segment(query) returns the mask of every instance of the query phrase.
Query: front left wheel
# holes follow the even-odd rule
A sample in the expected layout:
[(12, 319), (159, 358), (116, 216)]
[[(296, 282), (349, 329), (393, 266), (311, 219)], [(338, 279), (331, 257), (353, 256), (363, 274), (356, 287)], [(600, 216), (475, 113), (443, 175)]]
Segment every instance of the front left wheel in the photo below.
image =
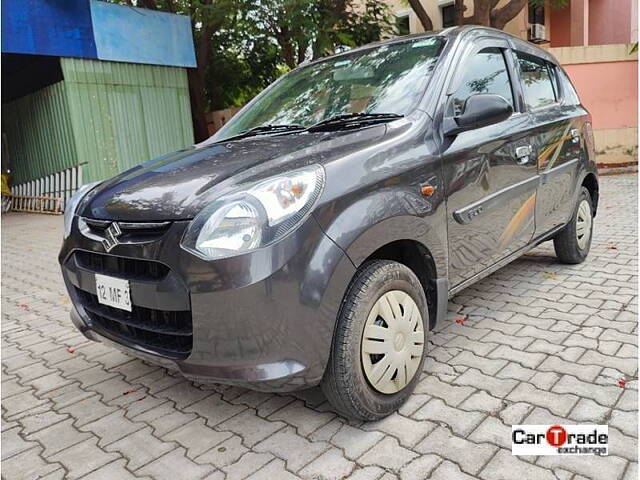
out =
[(346, 293), (338, 319), (329, 361), (321, 386), (326, 397), (338, 412), (347, 417), (367, 421), (380, 419), (396, 411), (406, 400), (413, 391), (422, 371), (427, 332), (426, 328), (429, 324), (427, 303), (422, 285), (416, 276), (408, 267), (396, 262), (384, 260), (375, 260), (366, 263), (358, 270)]

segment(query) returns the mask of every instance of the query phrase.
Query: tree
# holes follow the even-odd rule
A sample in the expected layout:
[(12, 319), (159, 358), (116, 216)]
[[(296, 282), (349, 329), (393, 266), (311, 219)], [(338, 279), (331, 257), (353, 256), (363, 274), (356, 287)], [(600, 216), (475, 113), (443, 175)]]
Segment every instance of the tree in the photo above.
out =
[(256, 35), (265, 34), (270, 35), (280, 48), (284, 63), (290, 68), (294, 68), (305, 60), (314, 59), (335, 52), (337, 48), (355, 46), (377, 40), (392, 32), (391, 15), (385, 0), (367, 0), (360, 2), (353, 0), (266, 0), (259, 2), (252, 0), (245, 0), (244, 9), (254, 21)]
[(358, 13), (352, 12), (347, 18), (346, 29), (350, 34), (349, 40), (353, 46), (366, 44), (380, 40), (391, 34), (395, 33), (395, 18), (392, 14), (386, 1), (374, 0), (365, 0), (363, 9)]
[(433, 24), (427, 12), (422, 5), (421, 0), (408, 0), (408, 2), (414, 12), (417, 16), (419, 20), (425, 31), (429, 31), (433, 30)]
[[(464, 0), (455, 0), (456, 21), (457, 25), (472, 24), (488, 26), (503, 30), (507, 23), (517, 16), (525, 7), (529, 5), (529, 0), (509, 0), (506, 4), (498, 8), (499, 0), (472, 0), (473, 8), (473, 14), (469, 16), (464, 16), (467, 9)], [(420, 21), (424, 29), (428, 31), (433, 29), (433, 24), (428, 14), (421, 4), (419, 0), (408, 0), (408, 2)], [(551, 0), (552, 7), (561, 8), (567, 5), (568, 0)], [(532, 0), (531, 3), (543, 5), (545, 0)]]
[(317, 21), (313, 44), (313, 59), (335, 53), (337, 49), (362, 45), (377, 41), (394, 33), (394, 21), (386, 0), (365, 0), (361, 1), (347, 0), (320, 0), (317, 5), (316, 15)]
[(245, 104), (289, 68), (283, 67), (281, 53), (278, 46), (268, 34), (254, 32), (252, 26), (241, 25), (247, 18), (239, 18), (234, 28), (218, 30), (213, 34), (210, 57), (216, 60), (207, 63), (205, 67), (205, 92), (208, 110), (217, 110), (226, 108), (230, 106), (240, 106)]

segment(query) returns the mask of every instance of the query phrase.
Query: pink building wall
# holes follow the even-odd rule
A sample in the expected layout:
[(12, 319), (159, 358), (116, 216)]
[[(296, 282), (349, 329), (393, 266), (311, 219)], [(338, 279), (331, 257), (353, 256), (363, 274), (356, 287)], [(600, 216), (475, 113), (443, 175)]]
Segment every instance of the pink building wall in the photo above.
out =
[(635, 41), (632, 31), (636, 29), (633, 13), (637, 7), (636, 0), (570, 0), (568, 5), (563, 8), (551, 8), (550, 23), (549, 27), (551, 47), (587, 45), (598, 45), (628, 43)]
[(561, 9), (549, 8), (549, 18), (545, 20), (551, 49), (570, 76), (584, 104), (592, 116), (598, 164), (599, 168), (624, 168), (637, 165), (638, 159), (637, 127), (638, 123), (638, 66), (637, 55), (631, 53), (631, 43), (637, 41), (637, 12), (638, 0), (569, 0), (567, 7)]
[(590, 0), (589, 5), (589, 30), (588, 39), (589, 45), (597, 45), (623, 43), (629, 43), (631, 40), (631, 0)]
[(638, 126), (638, 77), (637, 73), (638, 61), (628, 61), (626, 62), (618, 62), (574, 64), (564, 66), (578, 92), (583, 103), (593, 116), (593, 129), (609, 129), (633, 127)]

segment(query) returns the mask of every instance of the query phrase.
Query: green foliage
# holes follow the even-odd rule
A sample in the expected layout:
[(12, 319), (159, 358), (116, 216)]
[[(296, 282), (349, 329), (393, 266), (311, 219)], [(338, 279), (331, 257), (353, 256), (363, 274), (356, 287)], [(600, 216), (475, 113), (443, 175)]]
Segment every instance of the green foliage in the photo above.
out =
[(366, 0), (362, 12), (357, 15), (352, 15), (349, 17), (350, 21), (347, 26), (347, 30), (351, 32), (352, 45), (361, 45), (377, 41), (390, 35), (395, 33), (395, 25), (396, 21), (394, 16), (391, 12), (387, 3), (377, 0)]
[(279, 57), (276, 45), (264, 39), (258, 39), (249, 45), (234, 42), (233, 34), (228, 32), (221, 32), (216, 34), (212, 47), (211, 60), (205, 66), (205, 85), (209, 110), (222, 109), (232, 105), (237, 106), (243, 105), (277, 77)]
[(379, 40), (393, 31), (392, 16), (386, 3), (382, 0), (366, 0), (356, 5), (356, 0), (261, 0), (236, 0), (235, 5), (236, 22), (224, 32), (217, 32), (213, 35), (211, 64), (207, 66), (207, 88), (211, 90), (210, 107), (215, 109), (244, 104), (283, 73), (303, 62), (333, 53), (337, 50), (364, 44)]
[(254, 35), (269, 35), (279, 47), (283, 62), (291, 68), (305, 61), (335, 52), (336, 48), (356, 46), (378, 40), (393, 31), (393, 23), (389, 8), (384, 0), (265, 0), (258, 2), (251, 0), (241, 0), (242, 7), (248, 18), (254, 21)]

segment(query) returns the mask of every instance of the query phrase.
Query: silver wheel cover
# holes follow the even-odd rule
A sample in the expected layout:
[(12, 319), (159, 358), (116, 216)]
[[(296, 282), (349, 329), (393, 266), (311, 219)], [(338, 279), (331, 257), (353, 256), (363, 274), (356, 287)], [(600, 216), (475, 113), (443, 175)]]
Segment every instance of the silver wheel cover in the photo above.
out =
[(591, 235), (592, 223), (592, 216), (589, 202), (583, 199), (580, 203), (578, 207), (576, 225), (576, 233), (577, 243), (580, 249), (584, 250), (588, 244), (589, 239)]
[(361, 343), (361, 356), (364, 373), (371, 386), (380, 393), (389, 394), (397, 393), (410, 383), (417, 371), (422, 358), (424, 347), (424, 331), (423, 320), (418, 306), (408, 294), (399, 290), (393, 290), (382, 295), (374, 305), (367, 318)]

